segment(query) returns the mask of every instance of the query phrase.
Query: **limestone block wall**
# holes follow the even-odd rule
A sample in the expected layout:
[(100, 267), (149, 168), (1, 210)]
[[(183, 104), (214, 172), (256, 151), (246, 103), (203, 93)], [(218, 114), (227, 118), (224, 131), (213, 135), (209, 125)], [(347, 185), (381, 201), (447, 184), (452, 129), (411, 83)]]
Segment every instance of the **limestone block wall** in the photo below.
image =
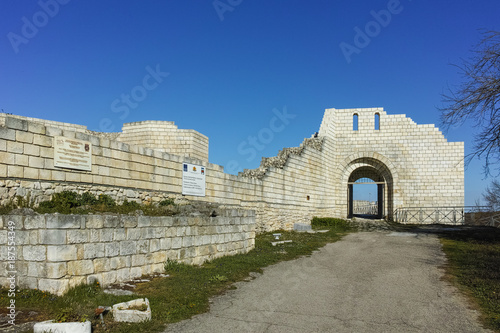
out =
[[(222, 167), (204, 161), (170, 154), (140, 146), (126, 144), (100, 136), (48, 126), (18, 118), (6, 117), (4, 126), (0, 126), (0, 185), (4, 194), (1, 203), (5, 204), (12, 195), (32, 192), (39, 195), (49, 195), (56, 191), (72, 188), (84, 190), (90, 186), (95, 190), (117, 195), (123, 198), (143, 198), (146, 202), (148, 198), (145, 192), (150, 193), (149, 198), (159, 200), (169, 194), (180, 194), (182, 189), (182, 162), (201, 164), (212, 170), (222, 170)], [(92, 171), (86, 171), (54, 167), (54, 136), (59, 136), (88, 141), (92, 144)]]
[(27, 117), (4, 113), (0, 113), (0, 125), (5, 126), (6, 118), (12, 118), (40, 124), (46, 126), (54, 127), (59, 128), (65, 130), (80, 132), (85, 133), (87, 130), (87, 126), (68, 123), (48, 120), (30, 117)]
[[(254, 179), (261, 179), (261, 200), (264, 204), (255, 208), (260, 221), (265, 222), (258, 225), (261, 231), (266, 231), (280, 229), (292, 229), (294, 223), (304, 223), (309, 224), (313, 216), (331, 216), (333, 205), (333, 192), (329, 183), (328, 168), (325, 167), (325, 153), (321, 139), (306, 139), (300, 147), (283, 149), (276, 157), (263, 160), (259, 169), (253, 170), (246, 170), (239, 176)], [(242, 202), (243, 206), (249, 203)]]
[(144, 121), (124, 124), (121, 132), (112, 133), (98, 132), (88, 130), (87, 126), (68, 123), (2, 113), (0, 113), (0, 126), (5, 126), (6, 118), (12, 118), (72, 132), (78, 132), (99, 137), (106, 139), (115, 140), (129, 144), (142, 146), (158, 150), (180, 156), (184, 156), (208, 161), (208, 137), (194, 130), (188, 129), (180, 129), (171, 121)]
[[(369, 108), (367, 109), (330, 109), (326, 110), (319, 134), (328, 138), (329, 149), (335, 152), (337, 157), (330, 162), (340, 166), (335, 177), (336, 197), (340, 199), (338, 210), (341, 215), (345, 215), (347, 192), (346, 180), (351, 172), (350, 165), (363, 166), (373, 166), (373, 170), (381, 170), (384, 164), (392, 178), (392, 197), (385, 200), (393, 202), (393, 209), (401, 207), (442, 206), (460, 206), (464, 204), (464, 142), (448, 142), (440, 131), (433, 125), (418, 125), (405, 115), (389, 115), (381, 108)], [(358, 129), (354, 130), (354, 114), (358, 117)], [(379, 118), (379, 128), (375, 128), (375, 118), (377, 114)]]
[[(17, 195), (31, 198), (36, 203), (49, 198), (52, 194), (63, 190), (88, 191), (94, 194), (106, 193), (119, 201), (157, 202), (169, 197), (182, 198), (182, 166), (184, 162), (201, 165), (206, 168), (206, 195), (202, 197), (184, 196), (189, 200), (199, 200), (221, 204), (230, 207), (242, 207), (256, 211), (256, 232), (280, 229), (291, 229), (294, 222), (309, 223), (313, 215), (346, 217), (348, 212), (348, 184), (360, 177), (373, 177), (384, 182), (384, 215), (391, 217), (392, 212), (400, 207), (443, 206), (460, 206), (464, 200), (463, 143), (447, 141), (439, 130), (432, 125), (418, 125), (404, 115), (389, 115), (382, 108), (326, 110), (317, 138), (305, 139), (300, 147), (285, 148), (274, 157), (264, 158), (259, 169), (245, 171), (237, 176), (224, 173), (223, 167), (200, 159), (160, 151), (162, 142), (150, 133), (168, 132), (167, 128), (175, 129), (171, 122), (139, 122), (124, 126), (124, 133), (96, 133), (66, 126), (56, 127), (18, 117), (4, 116), (0, 132), (0, 203), (4, 204)], [(54, 136), (60, 136), (88, 141), (92, 144), (92, 167), (89, 172), (54, 167)], [(358, 128), (353, 130), (353, 114), (357, 114)], [(379, 117), (379, 128), (375, 128), (375, 116)], [(152, 126), (159, 126), (157, 131), (146, 131)], [(132, 142), (128, 144), (117, 139)], [(141, 145), (151, 145), (154, 149)]]
[(208, 161), (208, 138), (195, 130), (178, 129), (174, 122), (166, 121), (140, 121), (142, 122), (127, 123), (123, 125), (122, 132), (118, 135), (116, 139), (121, 142), (155, 149), (175, 155), (184, 156), (198, 159)]
[(7, 243), (1, 242), (0, 257), (2, 264), (0, 280), (2, 286), (8, 286), (7, 278), (12, 270), (8, 265), (14, 261), (17, 282), (20, 287), (35, 288), (60, 295), (72, 286), (97, 280), (104, 286), (114, 283), (128, 281), (146, 274), (161, 272), (167, 259), (177, 260), (192, 264), (199, 264), (218, 257), (248, 252), (255, 247), (255, 212), (248, 210), (218, 210), (219, 216), (213, 217), (200, 215), (192, 216), (151, 217), (147, 216), (75, 215), (46, 214), (42, 215), (11, 215), (0, 217), (0, 236), (2, 240), (7, 239), (7, 226), (11, 220), (15, 225), (13, 236), (16, 245), (15, 252), (7, 248)]
[[(80, 192), (88, 191), (96, 195), (103, 193), (110, 195), (119, 202), (125, 200), (143, 202), (157, 202), (169, 197), (181, 197), (182, 189), (182, 162), (198, 164), (206, 167), (206, 197), (185, 197), (190, 200), (200, 200), (256, 210), (257, 230), (260, 231), (284, 228), (291, 229), (294, 222), (309, 222), (316, 209), (316, 204), (323, 197), (320, 193), (325, 186), (322, 180), (325, 175), (321, 166), (323, 157), (320, 145), (304, 147), (286, 156), (282, 163), (266, 169), (261, 178), (230, 175), (223, 172), (223, 167), (200, 160), (174, 155), (140, 146), (127, 144), (101, 136), (87, 134), (43, 125), (22, 119), (7, 117), (4, 126), (0, 128), (0, 203), (4, 204), (17, 195), (28, 197), (36, 203), (49, 199), (53, 193), (68, 190)], [(54, 136), (60, 136), (88, 141), (92, 144), (92, 167), (91, 172), (54, 167)], [(316, 167), (305, 168), (308, 163)]]

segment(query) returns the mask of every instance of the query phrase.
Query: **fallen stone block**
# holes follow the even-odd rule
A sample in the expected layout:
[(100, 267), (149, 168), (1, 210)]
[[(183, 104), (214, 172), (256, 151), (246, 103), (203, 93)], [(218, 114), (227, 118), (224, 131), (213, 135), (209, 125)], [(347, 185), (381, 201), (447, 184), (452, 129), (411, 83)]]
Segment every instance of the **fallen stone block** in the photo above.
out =
[(78, 322), (54, 323), (52, 319), (48, 321), (40, 322), (35, 324), (33, 328), (33, 333), (43, 333), (47, 332), (56, 333), (91, 333), (91, 321)]
[(312, 226), (308, 224), (298, 223), (294, 223), (294, 231), (305, 231), (312, 230)]
[(290, 243), (293, 241), (291, 240), (285, 240), (283, 241), (271, 242), (272, 245), (275, 246), (279, 244)]
[(112, 311), (114, 320), (120, 322), (140, 322), (147, 321), (151, 320), (151, 310), (148, 298), (138, 299), (127, 302), (120, 303), (113, 305)]

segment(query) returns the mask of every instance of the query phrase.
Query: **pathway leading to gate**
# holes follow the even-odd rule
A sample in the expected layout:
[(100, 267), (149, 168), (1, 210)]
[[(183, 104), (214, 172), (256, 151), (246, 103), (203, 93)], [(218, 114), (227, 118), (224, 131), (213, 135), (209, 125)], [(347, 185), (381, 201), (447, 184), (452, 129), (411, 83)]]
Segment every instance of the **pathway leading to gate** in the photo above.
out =
[(465, 300), (458, 290), (442, 280), (443, 270), (439, 267), (446, 262), (438, 239), (435, 235), (394, 232), (361, 232), (350, 234), (338, 242), (330, 244), (310, 256), (287, 262), (283, 262), (265, 269), (264, 274), (249, 282), (236, 283), (237, 288), (213, 300), (210, 312), (179, 323), (169, 325), (164, 332), (253, 332), (399, 332), (491, 332), (482, 328), (477, 321), (477, 312), (469, 309)]

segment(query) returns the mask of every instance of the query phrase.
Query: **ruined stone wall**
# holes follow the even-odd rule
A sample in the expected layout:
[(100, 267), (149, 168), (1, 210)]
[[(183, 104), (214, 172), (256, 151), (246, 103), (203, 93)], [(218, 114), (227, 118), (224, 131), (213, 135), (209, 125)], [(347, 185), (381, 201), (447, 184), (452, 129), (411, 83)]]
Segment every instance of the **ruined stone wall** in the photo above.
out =
[[(48, 199), (52, 193), (64, 190), (89, 191), (94, 194), (106, 193), (119, 202), (126, 199), (146, 203), (160, 201), (168, 197), (207, 201), (233, 207), (242, 207), (256, 211), (257, 232), (280, 229), (291, 229), (294, 223), (309, 223), (312, 215), (346, 217), (348, 210), (348, 184), (360, 177), (376, 178), (384, 183), (384, 215), (390, 217), (395, 208), (429, 206), (461, 206), (464, 200), (464, 176), (463, 165), (464, 147), (462, 142), (448, 142), (434, 125), (418, 125), (404, 115), (388, 115), (382, 108), (326, 110), (318, 137), (305, 139), (300, 147), (285, 148), (274, 157), (263, 159), (260, 167), (254, 170), (247, 170), (237, 176), (224, 173), (223, 167), (210, 163), (206, 160), (172, 154), (159, 150), (162, 143), (153, 136), (139, 137), (130, 136), (126, 139), (138, 144), (126, 144), (117, 140), (123, 134), (86, 132), (78, 126), (55, 127), (17, 117), (4, 116), (0, 132), (0, 203), (5, 203), (17, 195), (31, 198), (37, 202)], [(84, 140), (92, 143), (92, 168), (89, 172), (54, 167), (54, 136)], [(206, 197), (182, 196), (182, 166), (184, 162), (201, 165), (206, 168)], [(142, 133), (151, 126), (176, 127), (171, 122), (146, 122), (123, 126), (126, 133)], [(358, 129), (353, 129), (353, 114), (358, 115)], [(380, 117), (379, 128), (375, 130), (375, 114)], [(156, 149), (145, 147), (139, 144), (153, 145)]]
[[(369, 108), (365, 109), (327, 109), (318, 135), (327, 137), (328, 149), (335, 152), (336, 156), (329, 162), (338, 166), (333, 184), (336, 193), (338, 214), (345, 217), (347, 202), (347, 179), (357, 169), (369, 175), (371, 170), (378, 174), (384, 174), (387, 182), (386, 187), (386, 203), (393, 202), (391, 207), (386, 206), (386, 211), (401, 207), (444, 206), (464, 206), (464, 142), (448, 142), (440, 131), (433, 125), (418, 125), (403, 114), (389, 115), (381, 108)], [(354, 114), (358, 119), (358, 130), (353, 129)], [(377, 113), (379, 117), (379, 128), (375, 130), (375, 119)], [(389, 194), (389, 184), (392, 188)]]
[[(0, 115), (0, 204), (5, 204), (19, 196), (36, 204), (63, 190), (109, 195), (119, 202), (126, 200), (147, 203), (158, 202), (166, 198), (181, 200), (199, 200), (224, 206), (228, 212), (214, 218), (206, 216), (166, 217), (66, 216), (62, 215), (4, 216), (0, 221), (0, 259), (5, 262), (9, 258), (6, 249), (8, 230), (6, 222), (13, 220), (16, 226), (17, 264), (21, 286), (61, 293), (71, 286), (96, 278), (112, 283), (161, 270), (167, 258), (196, 263), (221, 255), (246, 252), (254, 246), (255, 233), (283, 229), (292, 229), (294, 223), (310, 223), (312, 216), (346, 217), (348, 213), (350, 184), (365, 176), (383, 184), (384, 215), (390, 218), (398, 207), (445, 206), (462, 206), (464, 199), (464, 172), (463, 168), (464, 146), (462, 142), (448, 142), (434, 125), (418, 125), (404, 115), (388, 115), (380, 108), (363, 109), (326, 110), (318, 136), (304, 140), (300, 147), (285, 148), (274, 157), (263, 159), (259, 168), (245, 171), (237, 176), (224, 173), (223, 167), (208, 162), (208, 140), (197, 148), (187, 140), (180, 144), (197, 152), (192, 156), (165, 152), (164, 142), (153, 134), (141, 136), (150, 126), (173, 127), (169, 122), (149, 122), (126, 125), (124, 133), (100, 133), (88, 131), (84, 126), (35, 120), (17, 116)], [(92, 145), (91, 169), (86, 171), (54, 167), (54, 141), (57, 136), (85, 141)], [(204, 197), (182, 196), (182, 167), (183, 163), (202, 165), (206, 171), (206, 193)], [(358, 128), (353, 130), (353, 114), (358, 117)], [(376, 114), (380, 121), (378, 129), (374, 126)], [(6, 286), (6, 277), (0, 277), (0, 282)]]
[[(166, 198), (185, 198), (189, 200), (199, 200), (221, 204), (232, 207), (242, 207), (256, 210), (257, 231), (284, 229), (292, 229), (295, 222), (308, 223), (317, 210), (316, 204), (322, 200), (322, 188), (326, 185), (310, 186), (321, 181), (323, 174), (321, 144), (321, 139), (306, 140), (302, 147), (289, 150), (278, 158), (266, 160), (258, 177), (224, 174), (223, 167), (201, 160), (179, 156), (140, 146), (127, 144), (114, 140), (110, 140), (108, 136), (88, 134), (80, 131), (65, 130), (18, 118), (6, 117), (4, 126), (0, 127), (0, 204), (6, 204), (16, 196), (28, 197), (36, 204), (51, 197), (52, 193), (70, 190), (81, 193), (87, 191), (95, 195), (103, 193), (109, 195), (119, 202), (126, 200), (147, 203), (160, 201)], [(87, 171), (54, 167), (54, 138), (57, 136), (87, 141), (92, 144), (92, 169)], [(182, 196), (182, 162), (203, 165), (206, 169), (206, 197)]]
[(6, 118), (12, 118), (62, 130), (69, 132), (77, 132), (99, 137), (105, 139), (114, 140), (133, 145), (137, 145), (165, 152), (179, 156), (183, 156), (208, 161), (208, 137), (194, 130), (188, 129), (180, 129), (171, 121), (144, 121), (129, 123), (125, 123), (122, 128), (122, 132), (107, 133), (88, 130), (87, 126), (68, 123), (2, 113), (0, 113), (0, 126), (5, 126)]
[(178, 129), (174, 122), (164, 121), (140, 121), (142, 122), (127, 123), (123, 125), (122, 132), (117, 136), (116, 140), (129, 144), (151, 148), (175, 155), (188, 157), (208, 161), (208, 137), (205, 136), (194, 130)]
[(16, 243), (15, 251), (7, 250), (7, 244), (2, 241), (0, 248), (0, 260), (6, 265), (13, 261), (15, 269), (2, 267), (0, 271), (0, 285), (5, 286), (9, 285), (7, 278), (13, 270), (19, 286), (25, 288), (39, 289), (60, 295), (73, 286), (98, 280), (103, 286), (126, 281), (151, 273), (163, 272), (166, 259), (176, 260), (192, 264), (199, 264), (218, 257), (248, 252), (255, 247), (255, 214), (252, 210), (232, 210), (217, 210), (218, 216), (214, 217), (203, 215), (152, 217), (144, 216), (86, 215), (64, 215), (56, 214), (34, 215), (7, 215), (0, 218), (0, 236), (2, 240), (7, 239), (7, 226), (14, 222), (13, 234), (8, 237)]
[[(240, 174), (240, 178), (246, 178), (258, 180), (261, 184), (258, 198), (263, 203), (251, 207), (257, 211), (257, 215), (262, 223), (258, 224), (261, 230), (292, 229), (294, 223), (303, 223), (310, 224), (312, 216), (331, 216), (333, 212), (333, 190), (328, 181), (329, 177), (327, 163), (329, 154), (324, 149), (322, 138), (311, 138), (304, 140), (300, 147), (286, 148), (275, 157), (263, 159), (259, 168), (254, 170), (246, 170)], [(246, 201), (242, 200), (243, 205), (250, 204)]]
[(64, 130), (79, 132), (85, 133), (87, 131), (87, 127), (83, 125), (80, 125), (62, 122), (48, 120), (30, 117), (27, 117), (4, 113), (0, 113), (0, 125), (5, 127), (6, 119), (8, 118), (12, 118), (16, 119), (40, 124), (46, 126), (55, 127)]

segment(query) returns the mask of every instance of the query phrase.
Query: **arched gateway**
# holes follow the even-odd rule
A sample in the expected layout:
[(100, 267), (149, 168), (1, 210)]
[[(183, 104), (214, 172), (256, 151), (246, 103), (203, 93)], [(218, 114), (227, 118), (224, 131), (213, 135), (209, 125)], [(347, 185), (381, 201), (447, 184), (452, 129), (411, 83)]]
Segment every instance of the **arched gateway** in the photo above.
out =
[(464, 174), (463, 167), (464, 149), (463, 142), (448, 142), (440, 131), (433, 125), (418, 125), (404, 115), (389, 115), (381, 108), (369, 108), (365, 109), (326, 109), (318, 136), (324, 139), (322, 152), (326, 163), (331, 165), (333, 176), (330, 182), (334, 190), (335, 212), (344, 217), (353, 216), (352, 187), (359, 179), (370, 178), (377, 186), (377, 213), (379, 217), (391, 218), (395, 209), (405, 207), (463, 206), (464, 198)]
[[(358, 157), (358, 154), (349, 157), (341, 164), (345, 167), (342, 179), (342, 183), (347, 184), (343, 187), (347, 190), (347, 217), (353, 217), (354, 213), (353, 207), (354, 203), (353, 196), (353, 185), (360, 179), (367, 178), (372, 180), (377, 186), (377, 212), (376, 216), (379, 218), (387, 217), (392, 219), (392, 213), (394, 206), (393, 201), (394, 173), (397, 176), (396, 170), (391, 171), (389, 167), (381, 160), (384, 160), (394, 168), (386, 158), (379, 154), (371, 153), (362, 153), (363, 157)], [(373, 158), (374, 154), (377, 158)]]
[[(392, 219), (396, 209), (411, 207), (439, 207), (464, 206), (464, 171), (463, 167), (464, 149), (463, 142), (448, 142), (440, 131), (433, 125), (418, 125), (403, 114), (389, 115), (381, 108), (366, 108), (364, 109), (326, 109), (319, 131), (312, 138), (306, 139), (300, 147), (283, 149), (276, 157), (264, 158), (259, 169), (245, 171), (242, 176), (261, 179), (262, 198), (261, 202), (266, 212), (266, 218), (285, 227), (290, 219), (308, 222), (312, 216), (325, 216), (350, 217), (354, 214), (353, 187), (359, 180), (368, 179), (377, 185), (376, 204), (376, 217)], [(417, 222), (428, 223), (425, 216)]]

